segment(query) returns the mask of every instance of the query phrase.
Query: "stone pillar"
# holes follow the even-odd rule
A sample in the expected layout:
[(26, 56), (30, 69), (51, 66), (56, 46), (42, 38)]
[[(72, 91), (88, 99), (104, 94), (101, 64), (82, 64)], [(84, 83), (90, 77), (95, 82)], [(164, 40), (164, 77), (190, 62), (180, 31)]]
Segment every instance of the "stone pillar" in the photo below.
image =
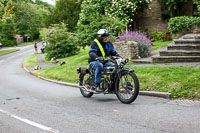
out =
[(124, 58), (128, 58), (130, 60), (134, 59), (138, 59), (139, 57), (139, 52), (138, 43), (133, 41), (119, 41), (121, 42), (117, 42), (113, 43), (114, 47), (118, 54)]

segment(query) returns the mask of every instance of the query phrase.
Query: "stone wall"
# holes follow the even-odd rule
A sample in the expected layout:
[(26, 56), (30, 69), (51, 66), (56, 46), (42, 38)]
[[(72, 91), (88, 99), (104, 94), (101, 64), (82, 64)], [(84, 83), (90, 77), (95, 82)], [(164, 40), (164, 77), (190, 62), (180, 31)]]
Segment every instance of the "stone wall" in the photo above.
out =
[[(161, 9), (161, 5), (160, 0), (152, 0), (152, 2), (150, 2), (149, 7), (151, 9), (145, 9), (147, 10), (142, 13), (139, 13), (139, 15), (137, 15), (136, 22), (136, 26), (144, 30), (146, 30), (151, 33), (155, 31), (164, 32), (168, 32), (168, 20), (163, 20), (161, 16), (162, 12)], [(192, 16), (193, 8), (193, 6), (191, 2), (187, 2), (182, 8), (181, 12), (181, 16)]]
[(138, 46), (137, 42), (131, 41), (119, 41), (121, 42), (117, 42), (113, 43), (114, 47), (118, 54), (124, 58), (128, 58), (130, 60), (139, 58), (138, 50)]
[(137, 17), (136, 22), (136, 26), (140, 28), (144, 29), (151, 33), (155, 31), (164, 32), (168, 32), (168, 28), (167, 30), (168, 25), (168, 21), (166, 20), (162, 20), (161, 16), (162, 12), (161, 9), (161, 5), (160, 0), (152, 0), (152, 2), (150, 2), (149, 7), (151, 9), (148, 9), (144, 12), (139, 14)]

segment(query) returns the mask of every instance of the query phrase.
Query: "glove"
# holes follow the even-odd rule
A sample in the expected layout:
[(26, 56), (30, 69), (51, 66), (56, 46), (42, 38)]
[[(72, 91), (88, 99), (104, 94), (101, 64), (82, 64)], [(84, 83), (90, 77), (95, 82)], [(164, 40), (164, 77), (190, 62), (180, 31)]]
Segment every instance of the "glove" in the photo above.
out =
[(104, 60), (104, 58), (103, 57), (99, 57), (95, 59), (98, 60), (101, 62), (105, 61)]

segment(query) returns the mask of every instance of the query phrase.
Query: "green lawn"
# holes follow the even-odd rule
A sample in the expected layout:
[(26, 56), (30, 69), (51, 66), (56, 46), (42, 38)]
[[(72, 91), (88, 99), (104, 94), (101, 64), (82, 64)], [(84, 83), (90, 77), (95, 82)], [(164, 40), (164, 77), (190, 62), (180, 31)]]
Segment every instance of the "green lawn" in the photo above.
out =
[(13, 52), (17, 51), (19, 49), (10, 49), (8, 50), (0, 50), (0, 55), (2, 55)]
[(140, 86), (141, 90), (154, 91), (166, 92), (170, 92), (173, 98), (196, 98), (200, 99), (200, 68), (194, 67), (157, 67), (159, 66), (151, 67), (130, 67), (129, 65), (129, 68), (133, 69), (137, 75), (139, 79), (140, 83)]
[(23, 65), (23, 66), (28, 67), (38, 65), (37, 59), (38, 55), (39, 54), (34, 54), (29, 56), (24, 60)]
[[(133, 69), (138, 77), (140, 82), (140, 90), (154, 91), (165, 92), (170, 92), (173, 99), (174, 98), (193, 98), (200, 99), (200, 68), (192, 67), (139, 67), (125, 66), (132, 69)], [(46, 78), (58, 80), (67, 82), (76, 83), (75, 79), (79, 78), (78, 77), (78, 73), (77, 75), (76, 69), (81, 66), (83, 67), (87, 67), (88, 51), (88, 46), (85, 50), (81, 50), (81, 52), (77, 55), (61, 59), (59, 60), (64, 61), (66, 61), (66, 64), (62, 66), (58, 66), (50, 68), (33, 71), (33, 73), (42, 76)]]
[(162, 40), (158, 40), (153, 42), (152, 51), (154, 51), (161, 47), (167, 46), (168, 44), (172, 43), (172, 40), (166, 41), (163, 42)]

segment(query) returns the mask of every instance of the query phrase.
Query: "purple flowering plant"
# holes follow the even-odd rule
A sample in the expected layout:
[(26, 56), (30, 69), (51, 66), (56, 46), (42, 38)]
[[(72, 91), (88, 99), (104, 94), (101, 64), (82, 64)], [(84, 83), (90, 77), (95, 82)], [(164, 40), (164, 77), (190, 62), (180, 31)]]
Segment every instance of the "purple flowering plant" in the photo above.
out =
[(148, 37), (146, 33), (141, 31), (128, 31), (126, 32), (121, 34), (120, 38), (116, 40), (116, 42), (123, 41), (134, 41), (138, 43), (139, 49), (139, 56), (143, 58), (143, 57), (147, 57), (151, 55), (151, 50), (152, 52), (151, 46), (152, 48), (152, 42)]

